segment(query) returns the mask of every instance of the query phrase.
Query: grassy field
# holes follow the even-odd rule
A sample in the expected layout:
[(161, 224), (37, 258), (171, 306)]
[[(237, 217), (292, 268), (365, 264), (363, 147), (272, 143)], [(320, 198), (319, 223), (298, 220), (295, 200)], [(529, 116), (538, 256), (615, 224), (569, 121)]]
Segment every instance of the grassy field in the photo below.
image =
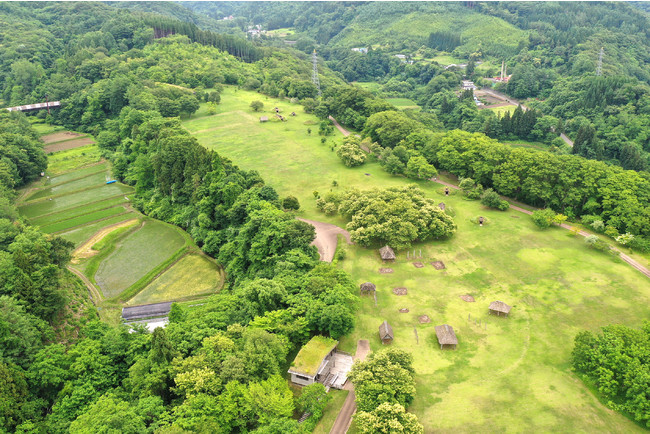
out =
[(94, 234), (101, 230), (102, 228), (134, 218), (135, 213), (129, 213), (127, 214), (123, 214), (74, 228), (57, 234), (63, 238), (74, 243), (77, 248)]
[(148, 220), (143, 227), (128, 237), (100, 264), (94, 277), (105, 298), (113, 298), (142, 278), (150, 270), (160, 264), (184, 246), (185, 241), (174, 227), (152, 220)]
[(183, 257), (133, 298), (126, 303), (130, 305), (135, 305), (153, 303), (169, 300), (180, 300), (212, 293), (221, 287), (223, 283), (223, 277), (218, 266), (212, 259), (200, 254), (190, 254)]
[(422, 108), (414, 101), (408, 98), (387, 98), (386, 100), (397, 108), (402, 110), (407, 109), (412, 109), (418, 111)]
[(376, 82), (353, 82), (353, 84), (359, 87), (372, 93), (375, 93), (381, 91), (382, 85)]
[[(370, 339), (372, 350), (381, 348), (377, 328), (386, 319), (395, 330), (395, 346), (414, 353), (418, 395), (410, 410), (416, 413), (428, 432), (560, 431), (565, 432), (641, 432), (641, 427), (604, 406), (570, 370), (570, 354), (576, 332), (586, 329), (594, 331), (607, 324), (620, 323), (638, 327), (650, 312), (650, 288), (647, 278), (618, 259), (588, 249), (581, 237), (573, 237), (568, 231), (555, 228), (543, 231), (536, 228), (529, 217), (514, 211), (501, 212), (483, 209), (478, 202), (465, 201), (460, 195), (444, 197), (438, 184), (419, 182), (428, 197), (444, 202), (454, 210), (458, 231), (453, 239), (414, 246), (425, 267), (417, 268), (399, 251), (393, 274), (379, 274), (381, 262), (376, 251), (347, 245), (348, 257), (340, 264), (358, 284), (369, 280), (377, 285), (379, 303), (376, 308), (369, 297), (362, 298), (355, 331), (341, 340), (341, 349), (353, 352), (358, 338)], [(277, 105), (284, 111), (296, 111), (299, 115), (285, 123), (260, 123), (247, 106), (260, 95), (228, 88), (222, 95), (219, 115), (188, 120), (185, 124), (202, 144), (223, 154), (244, 169), (255, 169), (282, 195), (293, 194), (301, 201), (300, 216), (345, 226), (341, 217), (327, 217), (316, 210), (312, 192), (403, 185), (410, 181), (388, 175), (374, 162), (355, 168), (345, 168), (328, 146), (319, 144), (319, 136), (307, 136), (303, 122), (316, 119), (288, 101), (263, 100), (269, 109)], [(440, 351), (435, 338), (434, 325), (453, 325), (460, 343), (456, 351)], [(514, 306), (509, 318), (494, 318), (486, 313), (490, 301), (500, 300)], [(490, 223), (480, 228), (470, 220), (482, 214)], [(392, 289), (399, 286), (409, 289), (406, 296), (393, 295)], [(441, 259), (447, 268), (437, 271), (429, 262)], [(477, 302), (467, 304), (459, 295), (471, 294)], [(428, 315), (432, 322), (420, 325), (419, 315)], [(408, 308), (410, 313), (399, 313), (400, 308)], [(335, 179), (339, 187), (331, 187)]]
[(349, 393), (347, 390), (341, 390), (331, 389), (329, 393), (332, 398), (323, 411), (323, 416), (316, 426), (313, 432), (315, 434), (329, 434), (330, 431), (337, 417), (339, 412)]

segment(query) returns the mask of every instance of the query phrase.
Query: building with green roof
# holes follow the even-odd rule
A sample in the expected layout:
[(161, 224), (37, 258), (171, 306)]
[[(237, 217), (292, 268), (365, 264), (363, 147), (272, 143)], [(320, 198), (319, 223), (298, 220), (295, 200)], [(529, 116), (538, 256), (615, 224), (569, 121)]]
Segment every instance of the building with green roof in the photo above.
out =
[(335, 353), (338, 342), (334, 339), (321, 336), (314, 336), (308, 343), (303, 346), (297, 355), (288, 372), (291, 374), (291, 379), (293, 383), (304, 386), (319, 382), (324, 383), (330, 372), (332, 358)]

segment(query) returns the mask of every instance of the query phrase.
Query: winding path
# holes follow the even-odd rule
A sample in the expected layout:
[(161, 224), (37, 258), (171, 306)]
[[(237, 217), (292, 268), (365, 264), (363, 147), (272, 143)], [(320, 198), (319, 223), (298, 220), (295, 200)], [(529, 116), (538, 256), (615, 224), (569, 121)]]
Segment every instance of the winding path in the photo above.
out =
[[(352, 419), (352, 417), (356, 410), (355, 396), (352, 383), (348, 381), (343, 389), (350, 391), (332, 427), (329, 434), (342, 434), (347, 432), (350, 426)], [(368, 340), (358, 340), (356, 353), (355, 354), (354, 359), (360, 361), (364, 361), (369, 353), (370, 349)]]
[(350, 135), (351, 133), (340, 125), (336, 120), (336, 119), (331, 116), (328, 116), (329, 120), (333, 122), (334, 126), (346, 137)]
[[(612, 247), (613, 250), (619, 253), (619, 257), (641, 273), (650, 278), (650, 270), (626, 254), (622, 252), (618, 249), (614, 247)], [(516, 211), (521, 212), (528, 215), (532, 215), (532, 211), (528, 210), (512, 204), (510, 204), (510, 208)], [(430, 180), (449, 187), (454, 189), (459, 190), (459, 187), (453, 184), (433, 178)], [(563, 229), (572, 230), (573, 227), (564, 223), (560, 225)], [(591, 235), (591, 234), (585, 231), (581, 230), (577, 233), (584, 237)]]
[(308, 223), (315, 227), (316, 231), (316, 237), (311, 244), (316, 246), (320, 255), (321, 261), (332, 262), (337, 247), (338, 241), (337, 235), (340, 234), (344, 236), (347, 242), (347, 244), (352, 245), (349, 232), (333, 224), (298, 218), (298, 220)]

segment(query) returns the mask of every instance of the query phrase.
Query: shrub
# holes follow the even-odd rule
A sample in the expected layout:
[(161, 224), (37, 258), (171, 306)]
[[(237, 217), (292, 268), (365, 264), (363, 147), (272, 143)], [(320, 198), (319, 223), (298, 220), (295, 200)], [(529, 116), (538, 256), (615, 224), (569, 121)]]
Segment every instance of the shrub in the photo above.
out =
[(601, 233), (604, 231), (605, 227), (604, 222), (601, 220), (595, 220), (590, 225), (596, 232)]
[(650, 251), (650, 240), (647, 238), (637, 236), (632, 239), (629, 244), (629, 247), (640, 252), (645, 253), (649, 253)]
[(264, 105), (263, 102), (257, 100), (251, 102), (250, 107), (256, 112), (257, 112), (263, 109)]
[(604, 241), (595, 235), (590, 235), (585, 238), (586, 244), (591, 248), (598, 251), (607, 252), (611, 250), (611, 247)]
[(491, 189), (486, 189), (481, 198), (481, 204), (487, 207), (496, 209), (504, 211), (509, 209), (510, 205), (507, 201), (503, 200), (495, 191)]
[(615, 238), (619, 236), (619, 232), (618, 231), (615, 227), (608, 225), (605, 230), (604, 233), (606, 236), (612, 237), (610, 238)]
[(347, 167), (354, 167), (362, 165), (366, 162), (366, 154), (356, 143), (346, 142), (336, 150), (337, 155)]
[(600, 216), (596, 215), (595, 215), (585, 214), (587, 215), (582, 215), (580, 218), (582, 223), (587, 226), (591, 225), (593, 223), (598, 220), (602, 220)]
[(556, 215), (554, 211), (550, 209), (543, 209), (541, 210), (537, 210), (532, 213), (532, 219), (535, 224), (539, 227), (543, 229), (549, 228), (553, 222)]
[(629, 233), (625, 233), (625, 234), (620, 235), (615, 238), (616, 242), (624, 246), (630, 245), (634, 240), (635, 239), (634, 235), (633, 235)]
[(293, 196), (286, 196), (282, 201), (282, 205), (285, 210), (297, 210), (301, 207), (297, 198)]

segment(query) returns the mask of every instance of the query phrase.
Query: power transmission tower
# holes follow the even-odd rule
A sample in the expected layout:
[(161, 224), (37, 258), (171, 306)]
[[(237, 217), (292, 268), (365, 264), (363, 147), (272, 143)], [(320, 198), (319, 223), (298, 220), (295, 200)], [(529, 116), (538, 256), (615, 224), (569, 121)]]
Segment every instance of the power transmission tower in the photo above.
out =
[(601, 76), (602, 74), (602, 64), (604, 52), (604, 47), (601, 47), (599, 58), (597, 66), (596, 73), (597, 76)]
[(312, 76), (312, 81), (313, 83), (316, 87), (318, 91), (318, 97), (321, 97), (321, 92), (319, 79), (318, 74), (318, 60), (316, 51), (314, 49), (312, 56), (313, 69)]

